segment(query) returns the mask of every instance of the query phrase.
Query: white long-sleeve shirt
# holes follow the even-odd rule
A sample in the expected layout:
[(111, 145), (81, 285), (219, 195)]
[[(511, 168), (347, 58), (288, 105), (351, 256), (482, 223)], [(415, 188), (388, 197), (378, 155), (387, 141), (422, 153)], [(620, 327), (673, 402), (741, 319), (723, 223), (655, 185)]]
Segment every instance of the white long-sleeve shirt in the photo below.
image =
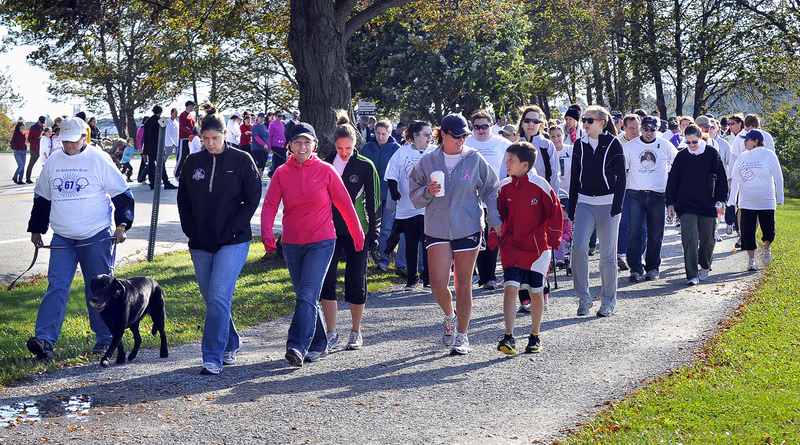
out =
[(179, 145), (178, 132), (179, 128), (178, 119), (167, 119), (167, 124), (165, 128), (165, 148)]
[(746, 150), (739, 155), (731, 171), (731, 187), (728, 204), (733, 205), (738, 203), (738, 207), (750, 210), (774, 210), (777, 204), (784, 204), (783, 177), (779, 161), (775, 153), (764, 147), (757, 147), (751, 150)]
[(232, 119), (228, 119), (226, 124), (227, 130), (226, 142), (233, 144), (240, 145), (240, 140), (241, 134), (240, 125), (236, 123), (236, 121)]

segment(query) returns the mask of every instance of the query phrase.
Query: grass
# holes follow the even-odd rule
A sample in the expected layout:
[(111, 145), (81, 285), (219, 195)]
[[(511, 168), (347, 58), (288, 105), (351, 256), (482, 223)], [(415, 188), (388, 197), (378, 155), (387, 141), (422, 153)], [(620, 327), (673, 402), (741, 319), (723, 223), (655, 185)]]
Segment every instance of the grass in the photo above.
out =
[(653, 382), (627, 399), (596, 416), (562, 444), (624, 444), (665, 443), (739, 444), (800, 443), (800, 324), (800, 282), (797, 278), (800, 262), (796, 246), (800, 245), (800, 201), (790, 199), (785, 207), (779, 207), (776, 215), (778, 232), (773, 249), (773, 261), (762, 280), (733, 319), (707, 345), (699, 362)]
[[(89, 354), (95, 342), (93, 333), (90, 329), (84, 297), (84, 278), (76, 277), (71, 290), (61, 336), (54, 347), (55, 359), (50, 362), (40, 362), (33, 359), (26, 346), (27, 339), (32, 336), (38, 307), (47, 287), (46, 277), (38, 277), (17, 286), (13, 291), (0, 293), (0, 385), (4, 386), (16, 380), (24, 380), (33, 374), (97, 360)], [(146, 275), (157, 280), (164, 291), (167, 305), (167, 334), (170, 346), (201, 339), (205, 314), (205, 305), (200, 295), (188, 251), (157, 256), (153, 262), (141, 262), (119, 268), (114, 273), (119, 277)], [(264, 256), (263, 245), (255, 240), (251, 245), (247, 261), (239, 276), (232, 306), (234, 321), (239, 329), (291, 313), (294, 309), (295, 299), (288, 271), (283, 260), (274, 253)], [(401, 280), (393, 273), (370, 268), (367, 291), (376, 292)], [(152, 324), (149, 316), (145, 316), (141, 328), (144, 348), (158, 347), (158, 338), (149, 334)], [(130, 331), (126, 331), (124, 342), (128, 352), (134, 343)], [(344, 263), (339, 264), (339, 283), (343, 283)]]

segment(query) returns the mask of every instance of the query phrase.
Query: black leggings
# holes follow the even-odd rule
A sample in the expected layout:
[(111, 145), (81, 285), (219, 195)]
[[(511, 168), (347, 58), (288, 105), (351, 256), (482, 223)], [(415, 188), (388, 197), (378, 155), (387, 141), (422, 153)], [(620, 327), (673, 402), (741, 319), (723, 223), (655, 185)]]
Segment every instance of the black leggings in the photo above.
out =
[(752, 210), (740, 208), (741, 216), (741, 242), (742, 250), (748, 251), (757, 249), (756, 234), (758, 223), (762, 231), (762, 241), (773, 243), (776, 234), (775, 223), (775, 210)]
[[(424, 215), (417, 215), (407, 219), (395, 219), (384, 253), (390, 254), (397, 244), (401, 233), (405, 235), (406, 247), (406, 258), (408, 277), (410, 281), (418, 277), (417, 271), (418, 267), (419, 245), (423, 238), (424, 232)], [(427, 282), (428, 268), (426, 252), (423, 256), (423, 280)]]
[(367, 296), (367, 249), (356, 251), (352, 237), (348, 235), (342, 236), (337, 236), (333, 256), (324, 280), (320, 297), (324, 300), (337, 300), (336, 295), (337, 267), (341, 254), (345, 254), (345, 282), (344, 289), (345, 301), (354, 304), (365, 304)]

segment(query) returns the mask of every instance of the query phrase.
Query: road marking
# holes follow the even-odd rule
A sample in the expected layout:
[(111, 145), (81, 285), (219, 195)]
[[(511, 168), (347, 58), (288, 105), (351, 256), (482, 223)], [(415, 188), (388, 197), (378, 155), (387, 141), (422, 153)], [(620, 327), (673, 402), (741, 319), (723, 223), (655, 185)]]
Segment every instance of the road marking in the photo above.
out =
[(26, 241), (24, 242), (30, 242), (30, 238), (21, 238), (23, 239), (8, 240), (4, 241), (0, 241), (0, 244), (6, 244), (20, 242)]
[(33, 197), (35, 195), (32, 193), (28, 194), (27, 194), (15, 196), (4, 198), (0, 198), (0, 202), (18, 199), (27, 198)]

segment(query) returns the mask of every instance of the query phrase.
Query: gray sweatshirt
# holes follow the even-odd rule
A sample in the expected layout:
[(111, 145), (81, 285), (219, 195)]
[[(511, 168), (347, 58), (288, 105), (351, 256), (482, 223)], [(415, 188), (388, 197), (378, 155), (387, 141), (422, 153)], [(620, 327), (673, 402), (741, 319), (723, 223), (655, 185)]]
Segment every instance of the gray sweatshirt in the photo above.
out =
[[(493, 169), (477, 150), (464, 146), (462, 152), (463, 157), (448, 175), (441, 145), (434, 150), (423, 155), (413, 169), (409, 177), (409, 193), (412, 204), (417, 208), (425, 207), (425, 234), (436, 238), (452, 240), (463, 238), (483, 230), (483, 212), (480, 203), (484, 203), (488, 210), (488, 222), (491, 227), (502, 225), (498, 210), (497, 199), (500, 183)], [(435, 197), (428, 192), (428, 185), (430, 181), (430, 174), (435, 171), (445, 172), (444, 197)]]

